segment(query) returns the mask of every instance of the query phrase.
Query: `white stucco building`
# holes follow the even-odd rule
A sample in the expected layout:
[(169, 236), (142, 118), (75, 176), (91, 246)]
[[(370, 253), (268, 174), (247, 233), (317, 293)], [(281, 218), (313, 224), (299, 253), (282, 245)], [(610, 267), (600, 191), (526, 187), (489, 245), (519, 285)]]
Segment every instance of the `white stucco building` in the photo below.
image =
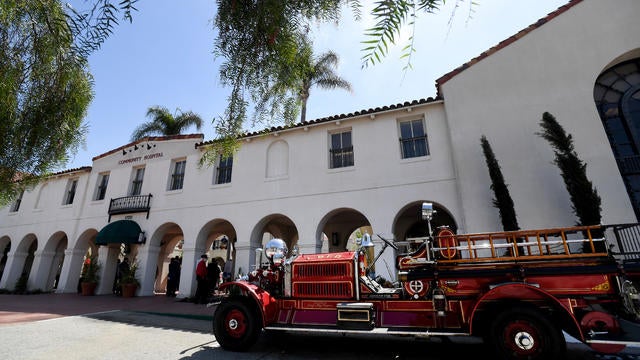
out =
[[(425, 225), (417, 218), (421, 202), (432, 201), (437, 208), (436, 223), (450, 225), (459, 232), (501, 231), (499, 213), (492, 205), (491, 183), (479, 139), (485, 134), (499, 162), (510, 191), (521, 228), (568, 226), (576, 223), (569, 198), (549, 144), (537, 134), (542, 113), (550, 112), (573, 138), (576, 152), (587, 165), (587, 173), (602, 199), (602, 215), (604, 224), (636, 222), (640, 211), (640, 81), (640, 2), (636, 0), (601, 1), (575, 0), (437, 80), (435, 97), (339, 115), (243, 136), (241, 149), (229, 160), (207, 168), (198, 166), (203, 149), (209, 144), (200, 134), (147, 138), (94, 157), (92, 166), (56, 173), (0, 211), (0, 250), (5, 249), (1, 265), (0, 288), (12, 289), (22, 274), (28, 275), (27, 288), (76, 293), (81, 266), (88, 249), (98, 253), (102, 268), (98, 294), (110, 293), (121, 241), (130, 242), (131, 256), (138, 260), (141, 285), (137, 295), (145, 296), (164, 290), (167, 264), (177, 245), (183, 257), (179, 296), (192, 296), (195, 291), (194, 265), (203, 252), (227, 261), (227, 253), (219, 247), (221, 237), (232, 240), (233, 275), (250, 271), (255, 250), (267, 236), (283, 238), (290, 246), (296, 244), (303, 253), (344, 250), (349, 235), (358, 228), (369, 227), (373, 233), (400, 241), (424, 232)], [(377, 272), (386, 277), (395, 277), (394, 252), (388, 248), (377, 265)], [(425, 87), (425, 95), (435, 90)]]

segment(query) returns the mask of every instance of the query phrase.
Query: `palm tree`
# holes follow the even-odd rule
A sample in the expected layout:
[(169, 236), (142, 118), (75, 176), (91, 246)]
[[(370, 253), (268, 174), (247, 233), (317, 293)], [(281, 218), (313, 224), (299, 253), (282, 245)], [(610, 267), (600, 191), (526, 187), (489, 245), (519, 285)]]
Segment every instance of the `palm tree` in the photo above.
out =
[(312, 56), (312, 52), (304, 50), (300, 52), (302, 56), (307, 57), (300, 60), (306, 63), (305, 69), (301, 76), (301, 82), (298, 91), (298, 98), (301, 103), (301, 122), (305, 122), (306, 116), (307, 101), (310, 95), (310, 90), (312, 86), (318, 86), (324, 89), (332, 89), (341, 88), (352, 92), (350, 83), (336, 74), (334, 70), (338, 63), (339, 59), (337, 54), (332, 51), (327, 51), (315, 60)]
[(184, 112), (177, 109), (175, 115), (170, 113), (167, 108), (159, 106), (149, 107), (146, 116), (152, 120), (139, 125), (134, 131), (131, 137), (131, 141), (136, 141), (147, 136), (154, 135), (168, 136), (181, 134), (183, 130), (191, 126), (195, 126), (197, 130), (200, 130), (203, 124), (202, 118), (198, 115), (190, 111)]

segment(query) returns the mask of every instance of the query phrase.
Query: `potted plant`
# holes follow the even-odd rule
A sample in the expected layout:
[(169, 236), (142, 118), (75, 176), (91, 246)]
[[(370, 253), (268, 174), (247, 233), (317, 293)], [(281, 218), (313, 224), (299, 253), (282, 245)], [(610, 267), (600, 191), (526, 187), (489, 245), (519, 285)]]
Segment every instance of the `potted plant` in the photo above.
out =
[(81, 291), (82, 295), (87, 296), (94, 295), (97, 286), (99, 281), (99, 275), (100, 265), (97, 259), (97, 255), (93, 255), (85, 259), (81, 275)]
[(128, 269), (124, 269), (121, 274), (120, 283), (122, 290), (122, 297), (133, 297), (135, 294), (135, 292), (140, 284), (137, 278), (137, 271), (138, 265), (135, 261)]

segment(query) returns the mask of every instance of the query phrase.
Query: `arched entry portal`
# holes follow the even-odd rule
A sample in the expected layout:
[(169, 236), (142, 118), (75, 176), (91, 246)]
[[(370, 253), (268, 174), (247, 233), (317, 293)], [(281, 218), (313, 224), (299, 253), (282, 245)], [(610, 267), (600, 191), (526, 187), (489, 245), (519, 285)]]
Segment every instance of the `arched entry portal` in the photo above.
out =
[[(228, 220), (222, 219), (214, 219), (206, 223), (200, 231), (196, 239), (197, 248), (204, 249), (204, 253), (208, 255), (208, 264), (215, 263), (224, 270), (223, 274), (224, 280), (229, 280), (233, 277), (236, 254), (235, 244), (237, 240), (237, 234), (235, 228)], [(191, 271), (191, 277), (192, 285), (195, 281), (195, 273)], [(211, 287), (215, 286), (212, 282), (208, 285)], [(215, 281), (212, 277), (211, 282)]]
[[(173, 258), (177, 258), (178, 264), (181, 265), (183, 256), (182, 249), (184, 242), (184, 235), (180, 226), (172, 222), (166, 223), (160, 226), (153, 235), (150, 242), (149, 246), (159, 246), (159, 253), (154, 265), (155, 267), (154, 293), (166, 293), (170, 265)], [(177, 280), (175, 290), (179, 284), (179, 280)], [(150, 266), (155, 261), (150, 261), (148, 265)], [(175, 295), (175, 291), (174, 293), (169, 295)]]
[[(251, 233), (250, 252), (250, 263), (251, 265), (255, 264), (255, 249), (263, 247), (270, 239), (277, 238), (282, 239), (286, 244), (290, 251), (298, 242), (298, 229), (290, 218), (281, 214), (273, 214), (267, 216), (260, 220)], [(237, 268), (235, 272), (246, 274), (254, 268), (246, 269)]]
[[(428, 225), (426, 221), (422, 219), (421, 214), (422, 204), (429, 201), (417, 201), (409, 204), (402, 208), (398, 213), (394, 222), (394, 237), (396, 242), (399, 242), (400, 253), (405, 253), (414, 250), (411, 243), (407, 243), (407, 239), (425, 237), (429, 235), (428, 230)], [(439, 226), (448, 226), (455, 234), (457, 231), (457, 225), (450, 213), (445, 207), (437, 203), (433, 203), (433, 208), (435, 212), (431, 221), (432, 230), (434, 233)]]
[(640, 57), (617, 64), (606, 70), (597, 78), (594, 89), (594, 100), (618, 165), (637, 219), (640, 219)]
[[(373, 230), (369, 221), (362, 213), (354, 209), (348, 208), (339, 208), (332, 211), (325, 215), (319, 224), (316, 239), (321, 242), (324, 237), (328, 240), (328, 252), (339, 252), (347, 250), (355, 250), (352, 245), (354, 239), (349, 240), (352, 235), (358, 237), (362, 236), (366, 232), (373, 236)], [(353, 234), (360, 229), (360, 234)]]

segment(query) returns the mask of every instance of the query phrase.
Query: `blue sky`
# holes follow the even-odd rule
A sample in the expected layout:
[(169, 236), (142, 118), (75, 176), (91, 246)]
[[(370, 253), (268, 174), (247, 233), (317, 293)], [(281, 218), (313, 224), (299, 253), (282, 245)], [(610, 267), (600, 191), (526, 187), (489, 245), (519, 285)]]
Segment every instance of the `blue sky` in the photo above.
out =
[[(224, 113), (228, 91), (218, 80), (218, 67), (222, 60), (214, 58), (213, 49), (215, 33), (212, 22), (216, 11), (215, 0), (139, 0), (132, 24), (122, 21), (110, 38), (90, 59), (90, 69), (95, 81), (94, 96), (85, 120), (89, 128), (85, 144), (62, 170), (92, 165), (92, 158), (128, 143), (133, 130), (140, 124), (148, 120), (145, 116), (148, 108), (157, 104), (172, 110), (193, 111), (203, 118), (205, 125), (201, 131), (207, 141), (215, 138), (211, 121)], [(405, 60), (400, 59), (400, 50), (406, 43), (402, 42), (391, 50), (382, 63), (361, 69), (363, 31), (372, 24), (368, 18), (354, 23), (352, 13), (347, 9), (340, 24), (327, 24), (314, 27), (314, 42), (317, 55), (329, 49), (336, 52), (341, 59), (337, 73), (352, 84), (353, 92), (312, 88), (307, 113), (307, 120), (436, 96), (435, 80), (565, 4), (569, 0), (478, 0), (469, 17), (469, 0), (465, 0), (453, 14), (455, 1), (449, 0), (437, 14), (420, 14), (416, 24), (415, 51), (411, 61), (413, 68), (404, 73)], [(75, 0), (70, 2), (81, 9), (85, 0)], [(262, 129), (265, 125), (257, 124), (252, 130)], [(194, 127), (187, 133), (197, 133)]]

